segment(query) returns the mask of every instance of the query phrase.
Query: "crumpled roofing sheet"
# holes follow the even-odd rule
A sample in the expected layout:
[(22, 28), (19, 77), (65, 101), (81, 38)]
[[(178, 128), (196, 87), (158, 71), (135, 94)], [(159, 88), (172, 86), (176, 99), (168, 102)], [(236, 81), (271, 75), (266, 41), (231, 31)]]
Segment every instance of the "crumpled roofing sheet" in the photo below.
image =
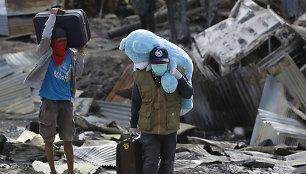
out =
[(23, 71), (27, 68), (34, 64), (36, 56), (33, 52), (29, 51), (14, 53), (5, 54), (0, 56), (0, 72), (4, 71), (6, 72), (0, 74), (0, 111), (2, 112), (20, 114), (26, 114), (30, 113), (34, 111), (34, 104), (32, 100), (30, 88), (25, 86), (23, 82), (26, 76), (26, 75)]
[(252, 136), (251, 145), (257, 145), (262, 141), (267, 139), (271, 139), (272, 140), (274, 144), (283, 144), (295, 146), (298, 144), (298, 140), (301, 139), (306, 139), (306, 125), (299, 121), (295, 119), (276, 114), (268, 111), (262, 110), (259, 109), (257, 117), (257, 128), (253, 130), (256, 131)]
[[(282, 117), (286, 117), (290, 120), (287, 120), (288, 127), (295, 127), (295, 124), (293, 122), (299, 122), (296, 120), (292, 122), (292, 118), (293, 119), (297, 119), (298, 115), (303, 117), (304, 116), (297, 108), (300, 104), (297, 99), (291, 98), (290, 102), (286, 96), (287, 91), (283, 84), (275, 77), (268, 75), (265, 84), (259, 107), (259, 110), (257, 114), (256, 122), (254, 126), (250, 143), (252, 145), (256, 145), (264, 140), (268, 139), (272, 140), (274, 144), (278, 144), (297, 145), (298, 141), (298, 137), (301, 136), (299, 131), (297, 132), (293, 132), (289, 135), (283, 133), (279, 133), (279, 131), (284, 132), (287, 126), (285, 125), (284, 121), (286, 118), (283, 119)], [(283, 130), (278, 130), (274, 129), (273, 125), (275, 125), (274, 122), (279, 122), (278, 124), (284, 126)], [(267, 117), (270, 118), (269, 115), (271, 115), (271, 119), (273, 124), (262, 119)], [(280, 117), (278, 121), (276, 115)], [(296, 123), (300, 125), (303, 123)], [(306, 130), (302, 130), (302, 132)]]
[(74, 147), (74, 150), (75, 162), (80, 163), (82, 162), (89, 163), (99, 166), (116, 166), (116, 145), (108, 144), (107, 145), (97, 146), (90, 146)]
[(23, 67), (30, 66), (34, 66), (34, 65), (36, 61), (37, 57), (35, 53), (31, 51), (25, 51), (23, 52), (11, 53), (5, 54), (0, 57), (3, 59), (5, 59), (8, 65), (13, 66), (13, 68)]
[(13, 73), (14, 72), (9, 66), (5, 60), (6, 59), (0, 59), (0, 79), (8, 75)]
[(19, 71), (13, 74), (0, 79), (0, 111), (9, 113), (26, 114), (34, 111), (34, 104), (31, 97), (31, 93), (30, 88), (27, 87), (22, 83), (26, 75)]

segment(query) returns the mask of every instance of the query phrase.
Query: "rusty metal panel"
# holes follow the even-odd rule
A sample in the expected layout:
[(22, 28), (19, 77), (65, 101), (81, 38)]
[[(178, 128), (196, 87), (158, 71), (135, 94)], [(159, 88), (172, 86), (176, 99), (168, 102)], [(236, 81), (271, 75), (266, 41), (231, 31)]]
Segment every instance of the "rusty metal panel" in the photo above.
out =
[(9, 35), (12, 36), (18, 36), (30, 34), (33, 34), (35, 30), (34, 31), (33, 17), (32, 15), (26, 16), (12, 16), (8, 17), (8, 23)]
[(58, 4), (57, 0), (4, 0), (0, 0), (0, 35), (9, 36), (13, 37), (31, 34), (34, 32), (33, 18), (35, 14), (39, 12), (44, 10), (49, 9), (53, 6)]
[(116, 94), (116, 92), (123, 90), (131, 89), (134, 83), (133, 80), (133, 64), (128, 65), (126, 68), (115, 85), (110, 93), (106, 98), (105, 101), (113, 102), (117, 102), (129, 104), (131, 103), (131, 100), (126, 98), (124, 98)]
[(53, 6), (58, 4), (57, 0), (6, 0), (7, 12), (8, 16), (14, 16), (23, 15), (34, 14), (44, 10), (49, 9)]

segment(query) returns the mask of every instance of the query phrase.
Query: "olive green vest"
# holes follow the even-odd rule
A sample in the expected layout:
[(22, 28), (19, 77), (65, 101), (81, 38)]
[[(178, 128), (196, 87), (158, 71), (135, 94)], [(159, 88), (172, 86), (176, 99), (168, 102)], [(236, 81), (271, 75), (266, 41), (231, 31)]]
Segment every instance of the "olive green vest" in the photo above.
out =
[[(180, 118), (181, 98), (179, 94), (177, 89), (172, 93), (166, 93), (161, 86), (158, 89), (151, 75), (151, 71), (147, 72), (144, 70), (138, 71), (133, 72), (134, 83), (136, 83), (142, 100), (139, 111), (139, 116), (138, 125), (140, 130), (145, 133), (152, 134), (157, 134), (166, 135), (174, 132), (179, 129)], [(184, 72), (184, 68), (177, 68), (181, 73)]]

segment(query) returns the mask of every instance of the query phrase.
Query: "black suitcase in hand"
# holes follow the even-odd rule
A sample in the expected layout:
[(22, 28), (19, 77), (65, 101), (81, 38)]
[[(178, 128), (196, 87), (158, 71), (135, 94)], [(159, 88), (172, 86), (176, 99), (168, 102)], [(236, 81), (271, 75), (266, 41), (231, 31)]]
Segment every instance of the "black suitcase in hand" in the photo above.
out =
[(139, 137), (137, 138), (129, 138), (125, 140), (124, 140), (117, 145), (116, 156), (116, 168), (117, 174), (142, 174), (142, 157), (141, 146), (140, 142)]
[[(73, 9), (69, 10), (60, 10), (56, 16), (56, 21), (55, 26), (59, 26), (65, 30), (66, 32), (67, 38), (68, 44), (67, 42), (67, 47), (72, 48), (78, 48), (82, 47), (89, 41), (91, 36), (89, 28), (89, 26), (86, 13), (83, 10), (79, 9)], [(48, 11), (44, 12), (41, 12), (36, 14), (33, 20), (37, 39), (38, 43), (40, 43), (41, 38), (45, 23), (51, 13)]]

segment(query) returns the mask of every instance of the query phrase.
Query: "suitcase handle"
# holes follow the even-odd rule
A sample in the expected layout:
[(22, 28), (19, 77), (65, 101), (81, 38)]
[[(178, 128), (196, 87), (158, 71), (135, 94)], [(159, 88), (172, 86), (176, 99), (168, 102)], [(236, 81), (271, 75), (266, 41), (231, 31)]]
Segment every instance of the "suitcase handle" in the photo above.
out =
[(57, 15), (58, 14), (62, 15), (65, 14), (65, 11), (61, 9), (58, 9)]
[(134, 135), (136, 136), (129, 135), (131, 136), (127, 139), (136, 140), (138, 140), (140, 137), (140, 135)]

